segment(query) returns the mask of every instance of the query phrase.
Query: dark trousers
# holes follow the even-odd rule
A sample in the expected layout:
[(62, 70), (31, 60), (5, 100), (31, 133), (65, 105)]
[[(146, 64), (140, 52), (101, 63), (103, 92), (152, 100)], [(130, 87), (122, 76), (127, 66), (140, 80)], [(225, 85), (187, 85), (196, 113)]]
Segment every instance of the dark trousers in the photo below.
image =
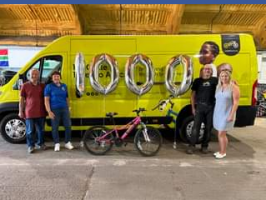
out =
[(199, 134), (201, 127), (201, 125), (204, 121), (205, 127), (205, 129), (202, 143), (202, 147), (208, 147), (208, 144), (210, 140), (212, 127), (213, 127), (213, 116), (214, 106), (212, 105), (198, 104), (196, 108), (196, 113), (194, 119), (194, 124), (192, 130), (190, 141), (190, 146), (195, 146), (196, 143), (199, 136)]

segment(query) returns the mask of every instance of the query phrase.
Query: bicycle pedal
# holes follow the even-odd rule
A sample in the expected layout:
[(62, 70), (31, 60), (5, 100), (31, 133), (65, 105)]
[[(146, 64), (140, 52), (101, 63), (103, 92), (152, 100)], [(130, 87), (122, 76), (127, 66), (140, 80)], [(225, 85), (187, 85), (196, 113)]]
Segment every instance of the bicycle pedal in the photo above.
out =
[(126, 141), (124, 144), (124, 147), (126, 147), (128, 143)]
[(117, 147), (121, 147), (123, 144), (124, 143), (122, 139), (118, 138), (115, 139), (115, 144)]

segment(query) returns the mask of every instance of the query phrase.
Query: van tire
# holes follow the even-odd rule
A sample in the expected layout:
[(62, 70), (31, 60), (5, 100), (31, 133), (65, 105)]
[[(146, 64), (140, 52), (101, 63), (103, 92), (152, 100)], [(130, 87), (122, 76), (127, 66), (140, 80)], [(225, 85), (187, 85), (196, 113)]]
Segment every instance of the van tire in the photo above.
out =
[(11, 113), (7, 115), (1, 120), (0, 127), (0, 131), (3, 138), (5, 140), (10, 143), (16, 144), (25, 143), (26, 137), (26, 128), (25, 121), (19, 117), (17, 113)]
[[(188, 143), (189, 143), (194, 122), (194, 116), (190, 115), (192, 116), (189, 116), (183, 120), (180, 131), (180, 137), (183, 142)], [(197, 140), (196, 144), (201, 144), (203, 139), (204, 129), (205, 126), (203, 122), (202, 125), (200, 132), (199, 138)]]

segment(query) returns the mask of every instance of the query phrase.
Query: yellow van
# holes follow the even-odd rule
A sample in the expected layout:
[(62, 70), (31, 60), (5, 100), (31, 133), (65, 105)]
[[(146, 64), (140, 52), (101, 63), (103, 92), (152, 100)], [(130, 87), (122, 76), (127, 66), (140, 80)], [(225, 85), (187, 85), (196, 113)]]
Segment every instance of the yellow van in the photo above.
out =
[[(174, 116), (168, 116), (169, 104), (164, 110), (158, 109), (152, 110), (160, 100), (167, 99), (171, 92), (166, 86), (167, 81), (166, 70), (172, 58), (182, 55), (190, 60), (194, 78), (199, 77), (202, 64), (200, 60), (204, 52), (203, 45), (211, 41), (217, 45), (219, 50), (211, 61), (214, 66), (224, 63), (230, 63), (233, 67), (233, 78), (240, 87), (241, 93), (240, 105), (237, 114), (236, 126), (242, 126), (253, 125), (256, 113), (255, 103), (255, 95), (257, 76), (257, 63), (255, 46), (252, 36), (245, 34), (225, 35), (215, 34), (203, 35), (131, 36), (65, 36), (56, 40), (41, 51), (16, 74), (7, 84), (3, 81), (0, 91), (0, 131), (5, 140), (12, 143), (21, 143), (25, 138), (25, 125), (23, 120), (18, 117), (19, 85), (29, 79), (29, 70), (33, 68), (40, 69), (41, 82), (47, 82), (51, 73), (55, 70), (59, 70), (62, 75), (62, 81), (68, 85), (71, 110), (72, 130), (82, 130), (94, 125), (111, 124), (105, 116), (106, 112), (117, 112), (116, 124), (124, 124), (134, 117), (133, 110), (139, 107), (146, 107), (145, 122), (153, 125), (168, 124), (185, 140), (189, 136), (193, 122), (190, 103), (190, 91), (188, 86), (186, 93), (172, 97)], [(90, 70), (92, 61), (99, 55), (109, 55), (115, 59), (119, 73), (119, 80), (113, 91), (106, 94), (101, 94), (92, 87)], [(129, 76), (125, 68), (129, 59), (136, 54), (147, 58), (154, 71), (154, 76), (147, 93), (139, 94), (134, 93), (126, 84), (126, 80)], [(85, 93), (81, 96), (77, 95), (76, 86), (75, 58), (78, 53), (83, 53), (86, 65), (85, 76)], [(131, 73), (131, 77), (138, 87), (144, 87), (149, 71), (140, 61), (136, 70)], [(102, 63), (97, 70), (97, 76), (96, 81), (103, 85), (113, 80), (110, 74), (110, 64)], [(179, 67), (173, 66), (174, 74), (172, 83), (178, 88), (187, 66)], [(46, 130), (52, 129), (47, 119)]]

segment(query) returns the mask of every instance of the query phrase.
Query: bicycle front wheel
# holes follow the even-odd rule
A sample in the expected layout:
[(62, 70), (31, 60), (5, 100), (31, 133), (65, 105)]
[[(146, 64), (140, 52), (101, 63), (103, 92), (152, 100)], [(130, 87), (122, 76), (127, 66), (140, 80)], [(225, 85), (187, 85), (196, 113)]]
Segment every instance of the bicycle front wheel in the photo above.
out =
[(138, 130), (135, 136), (134, 141), (135, 146), (139, 153), (144, 156), (153, 156), (157, 154), (161, 147), (162, 143), (162, 137), (160, 132), (156, 129), (152, 127), (147, 126), (146, 128), (142, 128)]
[(94, 126), (86, 131), (83, 137), (83, 139), (84, 145), (88, 152), (89, 152), (94, 155), (103, 155), (110, 151), (113, 145), (113, 135), (111, 134), (109, 134), (104, 137), (103, 137), (106, 133), (108, 130), (106, 127), (102, 126)]

